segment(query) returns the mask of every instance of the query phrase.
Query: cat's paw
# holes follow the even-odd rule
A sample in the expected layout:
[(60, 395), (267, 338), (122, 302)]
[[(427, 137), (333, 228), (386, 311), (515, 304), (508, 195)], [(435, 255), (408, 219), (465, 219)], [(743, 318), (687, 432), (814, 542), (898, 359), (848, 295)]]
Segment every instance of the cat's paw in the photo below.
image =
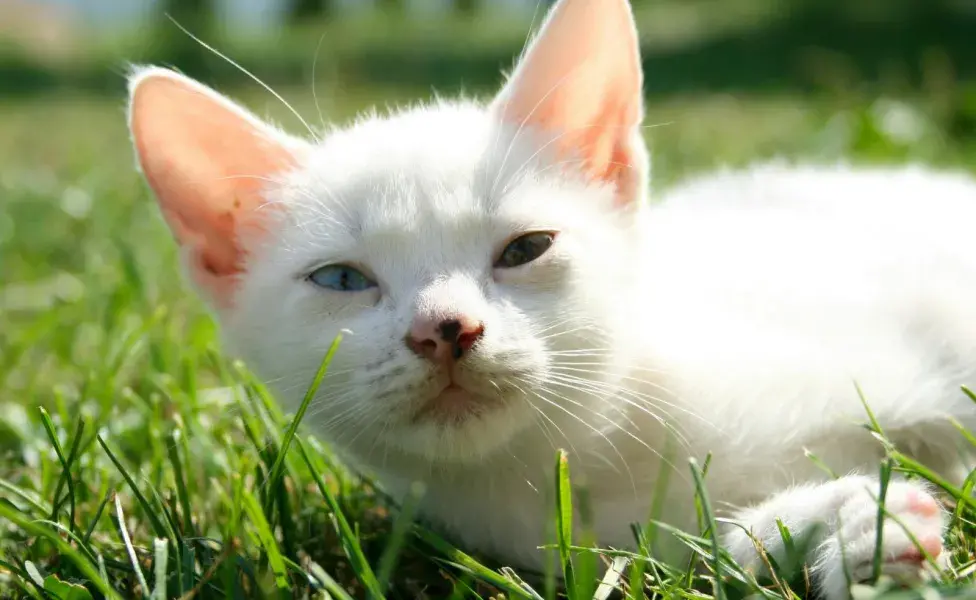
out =
[[(779, 560), (786, 548), (777, 523), (781, 523), (796, 537), (818, 525), (827, 525), (813, 554), (807, 558), (819, 597), (829, 600), (848, 600), (848, 584), (863, 582), (872, 577), (877, 539), (879, 482), (876, 478), (852, 475), (822, 483), (800, 485), (776, 494), (760, 504), (738, 514), (735, 520), (738, 526), (728, 529), (722, 539), (726, 547), (738, 563), (761, 572), (766, 570), (756, 551), (756, 542), (760, 544), (766, 553)], [(913, 537), (927, 554), (935, 559), (941, 554), (946, 515), (934, 497), (920, 484), (903, 481), (891, 481), (886, 491), (885, 506), (888, 517), (884, 520), (881, 545), (882, 573), (906, 581), (918, 578), (925, 559), (923, 553), (913, 542)]]
[[(934, 559), (942, 553), (945, 513), (935, 498), (921, 486), (908, 482), (894, 481), (889, 484), (885, 500), (885, 509), (890, 516), (884, 520), (881, 547), (882, 573), (903, 581), (910, 581), (918, 577), (925, 561), (923, 550)], [(848, 576), (853, 583), (868, 581), (872, 576), (874, 568), (878, 518), (877, 485), (868, 490), (862, 486), (852, 486), (839, 508), (834, 530), (821, 547), (814, 570), (822, 596), (831, 600), (848, 597)], [(919, 543), (917, 547), (911, 536)]]

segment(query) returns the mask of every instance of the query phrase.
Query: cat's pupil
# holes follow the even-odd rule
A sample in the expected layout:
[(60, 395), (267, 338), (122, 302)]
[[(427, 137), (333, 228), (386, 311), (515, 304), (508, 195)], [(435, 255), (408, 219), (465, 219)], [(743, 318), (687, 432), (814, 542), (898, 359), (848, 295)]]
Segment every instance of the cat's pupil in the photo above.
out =
[(547, 232), (534, 232), (520, 237), (514, 240), (505, 248), (496, 265), (502, 268), (510, 268), (522, 265), (537, 259), (548, 250), (554, 239), (554, 234)]
[(362, 273), (354, 268), (343, 265), (328, 265), (318, 269), (309, 275), (308, 279), (317, 286), (324, 288), (339, 291), (360, 291), (371, 288), (377, 285)]

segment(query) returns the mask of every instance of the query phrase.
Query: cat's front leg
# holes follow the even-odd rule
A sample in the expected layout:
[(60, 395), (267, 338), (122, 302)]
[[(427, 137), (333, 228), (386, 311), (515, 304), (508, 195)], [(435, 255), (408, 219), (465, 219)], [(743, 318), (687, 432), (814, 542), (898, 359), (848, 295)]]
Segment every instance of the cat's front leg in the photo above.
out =
[[(796, 538), (818, 523), (824, 527), (822, 537), (809, 561), (814, 584), (820, 597), (829, 600), (848, 598), (848, 580), (855, 582), (867, 580), (872, 575), (877, 535), (879, 482), (875, 477), (847, 476), (829, 482), (803, 485), (778, 493), (759, 505), (742, 511), (733, 520), (742, 527), (730, 526), (723, 536), (724, 545), (741, 565), (761, 565), (755, 543), (746, 530), (774, 557), (783, 552), (783, 540), (776, 523), (778, 518)], [(905, 531), (906, 527), (923, 548), (934, 558), (941, 554), (946, 514), (934, 497), (923, 485), (906, 481), (892, 480), (887, 488), (885, 506), (888, 513), (897, 519), (886, 518), (883, 526), (882, 548), (883, 572), (894, 575), (917, 575), (924, 559)]]

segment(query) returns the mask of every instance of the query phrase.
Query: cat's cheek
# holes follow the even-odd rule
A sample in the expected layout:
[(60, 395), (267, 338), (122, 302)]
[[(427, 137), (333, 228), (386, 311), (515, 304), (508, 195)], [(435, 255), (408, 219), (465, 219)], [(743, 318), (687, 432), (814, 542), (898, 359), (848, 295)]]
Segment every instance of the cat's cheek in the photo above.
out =
[(367, 310), (377, 307), (382, 302), (382, 294), (378, 288), (369, 289), (356, 292), (343, 292), (319, 288), (307, 282), (301, 282), (308, 288), (303, 290), (300, 302), (305, 311), (314, 314), (317, 319), (332, 322), (339, 318), (342, 327), (341, 320), (351, 318)]

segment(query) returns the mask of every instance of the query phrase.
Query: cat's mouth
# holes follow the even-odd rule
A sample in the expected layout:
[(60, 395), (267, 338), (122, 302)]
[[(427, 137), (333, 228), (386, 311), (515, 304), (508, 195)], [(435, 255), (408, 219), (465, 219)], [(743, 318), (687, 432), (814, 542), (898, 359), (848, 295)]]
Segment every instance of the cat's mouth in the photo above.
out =
[(417, 423), (432, 421), (440, 425), (450, 426), (461, 424), (469, 418), (478, 416), (497, 407), (500, 400), (475, 393), (451, 380), (436, 396), (424, 402), (414, 414), (411, 421)]

